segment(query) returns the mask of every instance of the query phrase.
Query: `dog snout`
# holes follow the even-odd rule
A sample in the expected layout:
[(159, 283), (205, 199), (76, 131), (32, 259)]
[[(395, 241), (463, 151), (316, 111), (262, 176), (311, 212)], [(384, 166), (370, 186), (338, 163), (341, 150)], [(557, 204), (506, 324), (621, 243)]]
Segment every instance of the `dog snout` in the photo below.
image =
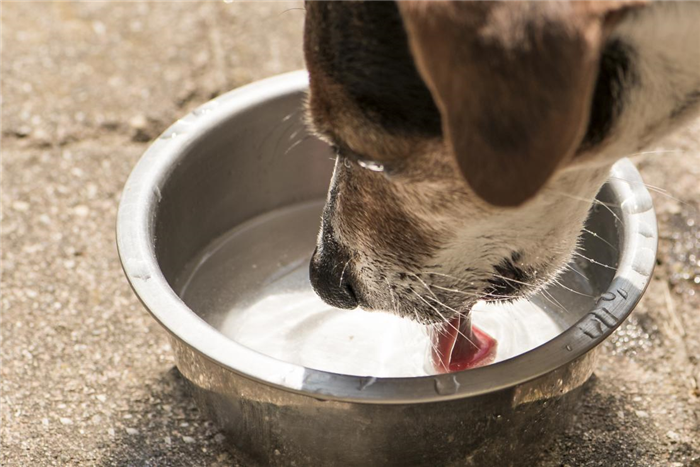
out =
[(356, 288), (353, 283), (353, 275), (349, 269), (349, 254), (334, 242), (325, 242), (321, 249), (317, 247), (312, 257), (310, 265), (310, 278), (311, 284), (315, 291), (325, 302), (334, 307), (344, 309), (352, 309), (358, 307), (358, 301), (356, 293)]

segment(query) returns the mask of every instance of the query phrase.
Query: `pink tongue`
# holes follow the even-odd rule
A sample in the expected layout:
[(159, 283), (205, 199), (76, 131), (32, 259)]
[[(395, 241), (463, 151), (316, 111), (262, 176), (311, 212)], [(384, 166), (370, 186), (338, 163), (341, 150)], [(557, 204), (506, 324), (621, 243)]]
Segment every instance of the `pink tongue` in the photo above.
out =
[(449, 323), (445, 325), (441, 331), (436, 333), (432, 356), (433, 362), (438, 371), (445, 373), (454, 372), (486, 365), (494, 360), (496, 353), (497, 343), (495, 339), (476, 327), (471, 325), (470, 317), (465, 318), (458, 316), (451, 319)]

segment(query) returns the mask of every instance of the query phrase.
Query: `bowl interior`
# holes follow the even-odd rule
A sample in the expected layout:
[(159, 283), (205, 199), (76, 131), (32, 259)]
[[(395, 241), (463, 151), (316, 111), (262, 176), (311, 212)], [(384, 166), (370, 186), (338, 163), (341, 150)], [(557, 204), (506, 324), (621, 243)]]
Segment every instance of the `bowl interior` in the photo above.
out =
[[(156, 258), (164, 276), (172, 288), (195, 313), (223, 334), (245, 345), (279, 359), (322, 370), (361, 375), (373, 371), (355, 363), (365, 357), (345, 349), (339, 355), (346, 355), (346, 364), (335, 367), (308, 358), (338, 347), (347, 334), (337, 330), (348, 326), (342, 313), (320, 312), (318, 300), (314, 302), (306, 274), (333, 165), (333, 156), (327, 145), (307, 133), (303, 117), (303, 93), (295, 92), (276, 96), (230, 115), (184, 146), (162, 187), (154, 225)], [(504, 318), (483, 326), (489, 331), (501, 327), (505, 335), (520, 335), (535, 328), (542, 330), (533, 340), (503, 353), (501, 360), (542, 344), (575, 324), (595, 306), (596, 299), (608, 288), (613, 279), (624, 234), (614, 190), (605, 185), (598, 197), (604, 203), (593, 206), (587, 227), (582, 239), (582, 248), (593, 263), (579, 257), (556, 285), (524, 302), (507, 307), (488, 305), (479, 309), (486, 321), (495, 315)], [(289, 355), (289, 347), (270, 353), (265, 351), (280, 334), (263, 332), (279, 321), (288, 321), (287, 333), (306, 333), (310, 347), (305, 350), (306, 360)], [(365, 319), (369, 326), (401, 327), (398, 318), (374, 315)], [(394, 373), (379, 373), (372, 376), (410, 376), (423, 374), (414, 367)], [(335, 337), (319, 341), (311, 339), (312, 330), (323, 328)], [(406, 322), (407, 330), (400, 331), (420, 340), (419, 333)], [(286, 309), (291, 296), (301, 300), (296, 308)], [(371, 341), (372, 334), (359, 331), (358, 341)], [(254, 327), (246, 329), (246, 323), (257, 320)], [(362, 347), (357, 341), (346, 349)], [(420, 341), (415, 347), (416, 354), (422, 350)], [(378, 351), (370, 346), (366, 350), (371, 354)], [(257, 319), (267, 312), (267, 321)]]

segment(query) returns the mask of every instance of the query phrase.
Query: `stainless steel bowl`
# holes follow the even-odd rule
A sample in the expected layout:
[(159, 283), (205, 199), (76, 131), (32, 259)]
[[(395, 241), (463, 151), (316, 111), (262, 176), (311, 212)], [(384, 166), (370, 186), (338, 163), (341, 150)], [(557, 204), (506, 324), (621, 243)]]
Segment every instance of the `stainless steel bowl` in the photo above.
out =
[(244, 221), (277, 208), (325, 197), (332, 167), (327, 146), (304, 133), (302, 102), (307, 85), (306, 72), (299, 71), (251, 84), (208, 102), (171, 126), (145, 153), (126, 183), (118, 215), (117, 242), (124, 271), (138, 298), (170, 334), (179, 370), (189, 380), (202, 409), (225, 429), (236, 451), (266, 465), (519, 465), (538, 454), (551, 435), (564, 427), (575, 407), (578, 390), (593, 372), (597, 347), (628, 316), (646, 288), (654, 266), (657, 240), (656, 220), (650, 197), (632, 163), (624, 159), (614, 166), (612, 178), (600, 192), (587, 227), (598, 235), (584, 237), (585, 251), (595, 259), (583, 269), (596, 300), (576, 295), (561, 287), (548, 291), (568, 309), (557, 318), (567, 323), (566, 330), (551, 341), (520, 356), (485, 367), (453, 374), (408, 378), (381, 378), (350, 376), (314, 370), (263, 355), (229, 339), (217, 330), (217, 318), (205, 309), (190, 309), (179, 297), (175, 286), (189, 261), (213, 241)]

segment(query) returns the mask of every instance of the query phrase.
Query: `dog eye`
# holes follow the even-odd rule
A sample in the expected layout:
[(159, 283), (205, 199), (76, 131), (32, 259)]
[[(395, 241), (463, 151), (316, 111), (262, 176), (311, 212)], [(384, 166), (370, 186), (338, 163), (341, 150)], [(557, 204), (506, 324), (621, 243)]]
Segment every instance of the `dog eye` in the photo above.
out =
[(376, 172), (384, 172), (385, 170), (384, 164), (379, 163), (374, 161), (370, 161), (358, 159), (357, 162), (360, 167)]
[(383, 163), (371, 160), (365, 158), (343, 145), (334, 145), (331, 146), (334, 153), (343, 160), (344, 164), (349, 168), (351, 163), (355, 163), (362, 168), (375, 172), (381, 173), (386, 176), (389, 177), (395, 173), (394, 168), (392, 163), (390, 167)]

